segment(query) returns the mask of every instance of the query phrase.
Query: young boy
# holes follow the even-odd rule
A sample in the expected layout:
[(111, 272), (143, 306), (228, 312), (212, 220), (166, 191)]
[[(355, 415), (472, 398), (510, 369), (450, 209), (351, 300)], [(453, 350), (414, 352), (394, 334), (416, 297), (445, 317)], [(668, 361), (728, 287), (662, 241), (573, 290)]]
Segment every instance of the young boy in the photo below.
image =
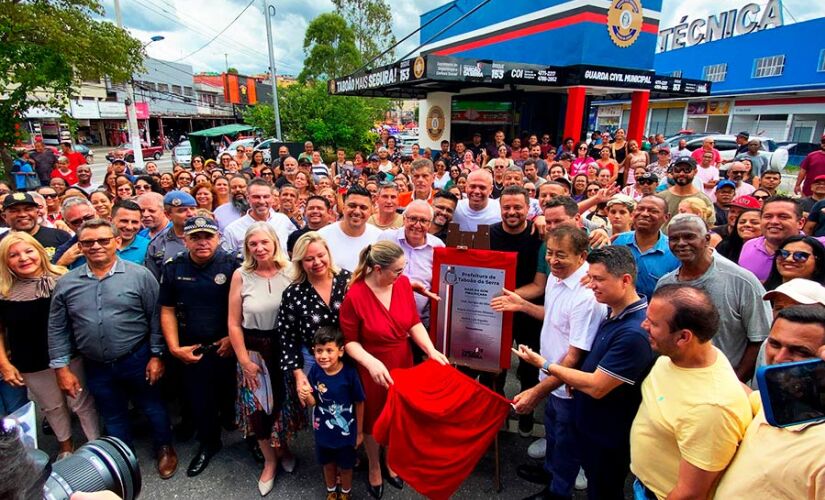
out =
[[(327, 500), (350, 500), (353, 470), (356, 457), (355, 448), (363, 442), (363, 403), (365, 395), (356, 370), (353, 366), (343, 362), (344, 349), (342, 332), (336, 327), (320, 327), (313, 338), (313, 353), (317, 364), (310, 369), (308, 377), (312, 389), (302, 389), (299, 394), (301, 401), (308, 406), (314, 406), (313, 415), (313, 426), (315, 430), (316, 452), (319, 461), (322, 465), (327, 489)], [(341, 492), (337, 491), (336, 476), (340, 474), (341, 481)]]

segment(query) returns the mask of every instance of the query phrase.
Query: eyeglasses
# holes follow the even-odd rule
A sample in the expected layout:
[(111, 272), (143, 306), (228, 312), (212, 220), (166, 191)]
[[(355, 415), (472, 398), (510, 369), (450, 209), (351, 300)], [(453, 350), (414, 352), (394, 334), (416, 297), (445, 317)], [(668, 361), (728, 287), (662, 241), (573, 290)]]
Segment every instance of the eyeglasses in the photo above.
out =
[(654, 180), (650, 179), (642, 179), (637, 181), (638, 184), (654, 184), (655, 182)]
[(733, 170), (729, 172), (731, 176), (744, 176), (745, 172), (746, 171), (737, 171)]
[(424, 218), (411, 216), (408, 216), (404, 219), (412, 224), (412, 225), (419, 224), (423, 226), (431, 223), (431, 219)]
[(791, 251), (783, 249), (778, 249), (777, 254), (778, 258), (782, 260), (787, 260), (788, 256), (792, 257), (793, 261), (797, 263), (803, 263), (807, 262), (812, 255), (811, 253), (802, 251)]
[(274, 176), (274, 174), (270, 172), (265, 172), (261, 173), (261, 176), (266, 176), (270, 177)]
[(142, 191), (151, 189), (151, 187), (147, 184), (136, 184), (135, 186), (135, 190), (140, 191)]
[(76, 227), (80, 226), (83, 222), (93, 219), (95, 217), (94, 213), (89, 215), (83, 216), (82, 218), (70, 220), (67, 220), (67, 223), (71, 226)]
[(202, 163), (202, 160), (198, 159), (194, 159), (193, 161), (192, 159), (193, 163), (195, 162)]
[(51, 199), (58, 198), (58, 195), (55, 193), (49, 193), (45, 194), (41, 193), (42, 196), (47, 199)]
[(586, 146), (582, 146), (577, 149), (579, 150), (587, 150), (587, 147)]
[(751, 195), (758, 200), (764, 200), (770, 197), (769, 195)]
[(673, 173), (688, 173), (693, 171), (693, 168), (688, 166), (674, 166), (672, 170)]
[(78, 242), (82, 248), (89, 249), (93, 248), (97, 244), (103, 247), (108, 246), (114, 238), (110, 237), (108, 238), (103, 238), (88, 240), (79, 240)]

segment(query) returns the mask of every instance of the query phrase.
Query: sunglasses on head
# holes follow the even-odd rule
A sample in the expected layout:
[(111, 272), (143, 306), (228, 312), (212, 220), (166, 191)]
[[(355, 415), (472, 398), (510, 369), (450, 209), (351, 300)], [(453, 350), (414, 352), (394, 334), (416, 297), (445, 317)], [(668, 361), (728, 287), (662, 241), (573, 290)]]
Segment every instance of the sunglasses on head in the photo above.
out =
[(803, 263), (807, 262), (812, 255), (811, 253), (803, 251), (791, 251), (784, 249), (778, 249), (777, 254), (778, 258), (782, 260), (787, 260), (788, 256), (792, 257), (793, 261), (797, 263)]

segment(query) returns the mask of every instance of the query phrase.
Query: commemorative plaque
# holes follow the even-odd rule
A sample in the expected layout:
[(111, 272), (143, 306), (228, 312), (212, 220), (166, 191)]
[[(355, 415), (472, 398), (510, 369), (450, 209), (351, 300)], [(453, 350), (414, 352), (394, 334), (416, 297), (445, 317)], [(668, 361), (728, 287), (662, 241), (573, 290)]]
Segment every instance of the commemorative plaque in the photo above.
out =
[(516, 253), (468, 249), (440, 248), (434, 252), (434, 274), (433, 287), (440, 299), (432, 304), (431, 310), (436, 311), (431, 322), (431, 331), (436, 347), (454, 363), (480, 370), (496, 372), (509, 367), (512, 332), (512, 314), (493, 311), (490, 305), (491, 300), (502, 293), (502, 288), (514, 288)]

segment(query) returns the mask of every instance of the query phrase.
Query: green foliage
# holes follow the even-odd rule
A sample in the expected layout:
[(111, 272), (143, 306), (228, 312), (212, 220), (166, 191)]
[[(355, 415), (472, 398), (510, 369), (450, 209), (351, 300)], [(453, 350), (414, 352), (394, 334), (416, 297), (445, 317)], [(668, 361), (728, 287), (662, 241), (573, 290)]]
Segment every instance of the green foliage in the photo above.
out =
[(49, 108), (64, 110), (81, 80), (97, 80), (107, 75), (115, 82), (125, 82), (142, 64), (143, 53), (141, 42), (133, 38), (125, 31), (109, 22), (92, 19), (91, 15), (103, 15), (103, 9), (98, 0), (64, 0), (42, 1), (0, 0), (0, 95), (5, 96), (0, 102), (0, 152), (14, 143), (25, 112), (31, 108)]
[[(365, 62), (370, 60), (394, 44), (396, 40), (392, 30), (392, 18), (390, 6), (385, 0), (331, 0), (337, 12), (348, 22), (354, 33), (357, 47)], [(391, 51), (375, 62), (373, 66), (392, 63), (395, 51)]]
[(309, 80), (319, 79), (323, 80), (343, 76), (355, 71), (364, 62), (355, 42), (355, 33), (348, 25), (346, 20), (337, 13), (326, 13), (320, 15), (311, 21), (306, 32), (303, 46), (306, 57), (304, 61), (304, 67), (298, 78), (302, 82)]
[(232, 67), (228, 67), (230, 68), (227, 68), (226, 73), (236, 75), (240, 74), (239, 73), (239, 72), (236, 68)]
[(371, 150), (374, 139), (370, 131), (374, 126), (375, 121), (382, 118), (390, 105), (389, 99), (366, 98), (330, 95), (324, 83), (310, 82), (306, 84), (296, 84), (279, 88), (279, 104), (283, 132), (286, 141), (299, 141), (312, 140), (317, 146), (342, 147), (349, 151), (362, 150)]
[(249, 106), (244, 110), (243, 117), (244, 123), (251, 126), (262, 129), (266, 137), (273, 137), (276, 135), (275, 116), (273, 107), (268, 104), (258, 104), (254, 106)]

